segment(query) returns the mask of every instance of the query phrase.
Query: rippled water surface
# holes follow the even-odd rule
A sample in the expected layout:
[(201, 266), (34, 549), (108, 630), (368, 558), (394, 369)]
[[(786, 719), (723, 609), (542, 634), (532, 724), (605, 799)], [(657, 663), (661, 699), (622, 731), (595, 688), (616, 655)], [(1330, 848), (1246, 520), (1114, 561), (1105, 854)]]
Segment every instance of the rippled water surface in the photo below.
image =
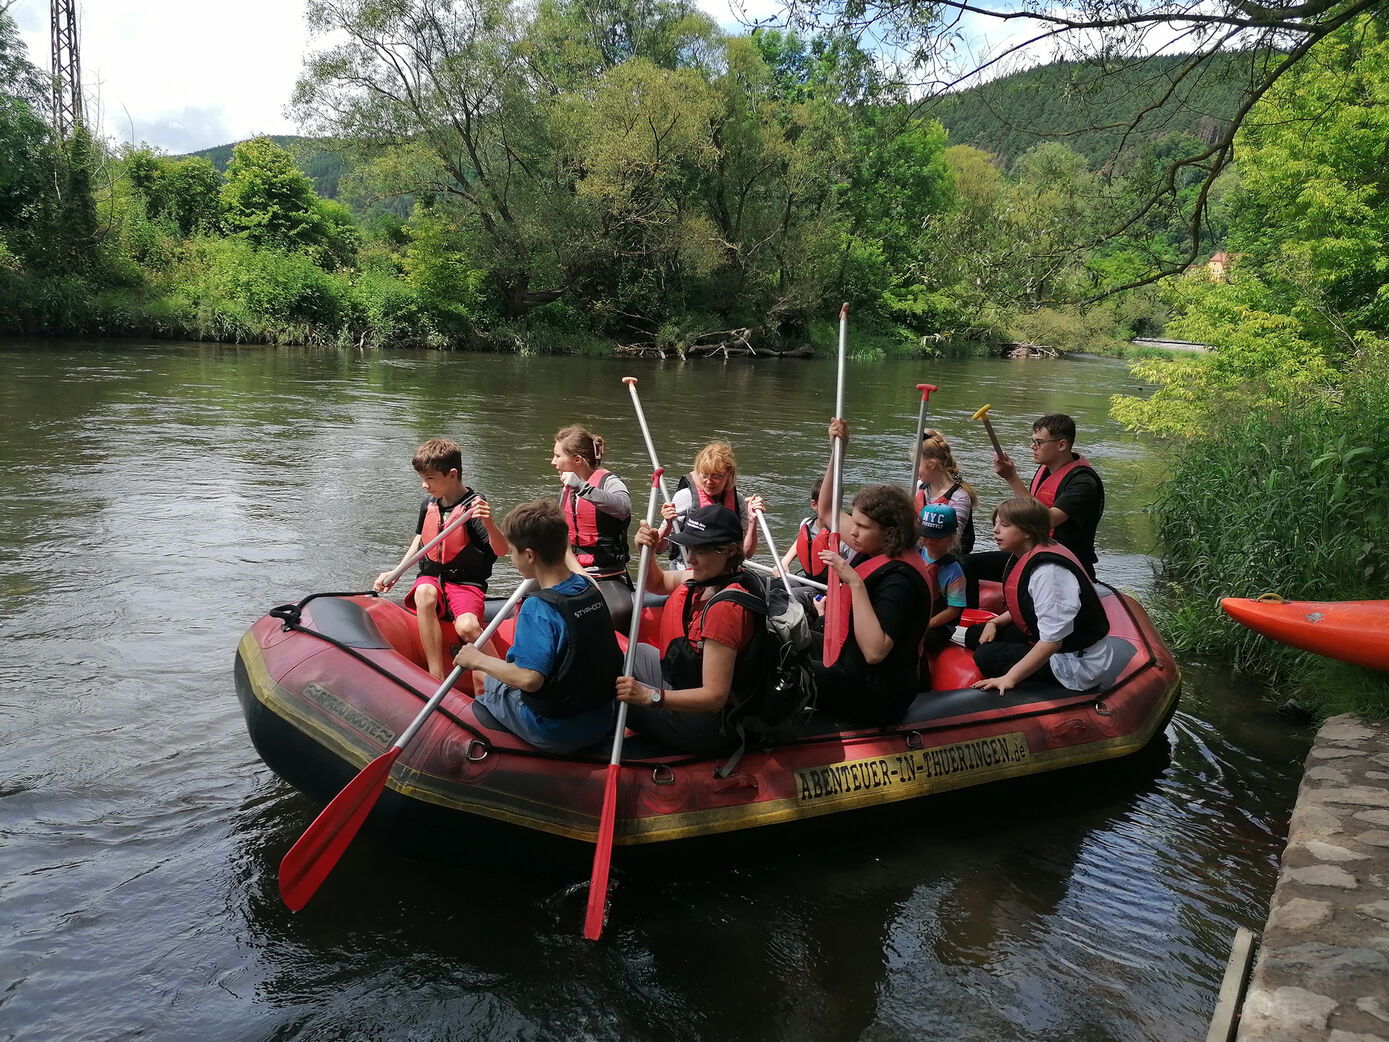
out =
[[(601, 944), (579, 939), (583, 897), (564, 894), (588, 869), (526, 840), (460, 869), (407, 861), (360, 838), (305, 912), (292, 916), (277, 900), (275, 866), (317, 810), (260, 764), (243, 729), (230, 672), (237, 637), (267, 607), (318, 590), (362, 589), (408, 542), (420, 493), (408, 460), (419, 440), (443, 432), (464, 445), (466, 477), (502, 507), (558, 488), (547, 458), (554, 429), (578, 421), (608, 437), (610, 465), (640, 489), (650, 468), (620, 376), (636, 375), (662, 463), (679, 474), (706, 440), (725, 436), (737, 447), (741, 487), (766, 494), (775, 532), (788, 539), (824, 458), (835, 367), (828, 363), (648, 363), (418, 354), (364, 354), (200, 345), (12, 344), (0, 346), (0, 808), (0, 1039), (183, 1039), (1188, 1039), (1203, 1036), (1236, 926), (1261, 926), (1306, 744), (1234, 677), (1188, 662), (1182, 704), (1161, 743), (1128, 763), (664, 850), (616, 852), (612, 920)], [(851, 365), (847, 408), (853, 428), (844, 485), (906, 478), (920, 380), (937, 384), (929, 419), (945, 431), (988, 505), (1004, 495), (972, 411), (989, 401), (1000, 435), (1021, 460), (1032, 417), (1055, 410), (1077, 416), (1081, 448), (1103, 470), (1109, 494), (1100, 576), (1142, 594), (1149, 584), (1149, 497), (1161, 470), (1150, 448), (1106, 419), (1108, 395), (1135, 389), (1120, 363), (1075, 361)]]

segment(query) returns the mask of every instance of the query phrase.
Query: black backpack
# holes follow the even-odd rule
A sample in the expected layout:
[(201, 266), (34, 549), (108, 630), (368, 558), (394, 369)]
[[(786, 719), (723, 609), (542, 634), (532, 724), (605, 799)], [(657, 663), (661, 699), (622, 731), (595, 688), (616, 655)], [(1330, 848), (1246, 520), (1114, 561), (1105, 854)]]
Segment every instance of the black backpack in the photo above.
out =
[(802, 603), (788, 596), (781, 582), (741, 570), (734, 579), (742, 589), (726, 587), (713, 594), (702, 608), (704, 613), (718, 601), (731, 601), (751, 611), (763, 621), (752, 644), (738, 656), (730, 696), (724, 708), (724, 731), (738, 737), (738, 748), (715, 773), (721, 778), (730, 774), (746, 750), (749, 735), (757, 736), (760, 746), (769, 747), (793, 734), (814, 708), (815, 690), (809, 655), (811, 632)]

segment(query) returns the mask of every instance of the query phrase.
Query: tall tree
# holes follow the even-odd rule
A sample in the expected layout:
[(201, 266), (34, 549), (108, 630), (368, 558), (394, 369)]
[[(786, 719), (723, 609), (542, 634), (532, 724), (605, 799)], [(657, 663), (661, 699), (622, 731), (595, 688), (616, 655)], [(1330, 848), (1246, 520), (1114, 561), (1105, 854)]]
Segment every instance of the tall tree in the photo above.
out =
[(664, 302), (682, 295), (681, 278), (686, 271), (706, 272), (719, 262), (718, 240), (712, 225), (696, 203), (695, 180), (716, 158), (710, 130), (714, 99), (702, 76), (689, 69), (664, 69), (634, 57), (606, 71), (585, 94), (570, 99), (561, 145), (580, 173), (575, 185), (579, 199), (591, 206), (593, 224), (583, 240), (588, 246), (585, 279), (592, 293), (595, 280), (616, 294), (616, 306), (659, 318)]
[[(1121, 69), (1131, 78), (1142, 73), (1144, 58), (1160, 52), (1184, 55), (1176, 71), (1149, 76), (1139, 114), (1117, 126), (1097, 112), (1095, 125), (1120, 131), (1110, 172), (1121, 173), (1123, 158), (1137, 143), (1163, 135), (1164, 114), (1173, 105), (1189, 104), (1207, 66), (1236, 52), (1245, 65), (1246, 83), (1232, 119), (1210, 129), (1209, 139), (1195, 152), (1174, 157), (1156, 169), (1131, 206), (1111, 219), (1103, 234), (1122, 237), (1149, 220), (1154, 212), (1178, 211), (1187, 233), (1184, 248), (1176, 256), (1152, 256), (1150, 268), (1130, 284), (1150, 282), (1188, 267), (1200, 254), (1211, 189), (1233, 160), (1236, 134), (1251, 110), (1286, 74), (1304, 64), (1316, 44), (1364, 14), (1384, 20), (1386, 0), (1307, 0), (1290, 4), (1279, 0), (1065, 0), (1058, 4), (1004, 0), (784, 0), (785, 17), (793, 24), (868, 37), (883, 54), (893, 57), (901, 80), (916, 83), (926, 104), (931, 93), (1026, 62), (1067, 57), (1077, 62), (1072, 89), (1082, 95), (1093, 80)], [(982, 20), (1011, 35), (1011, 41), (981, 61), (972, 57), (977, 51), (965, 29), (977, 30)], [(1187, 174), (1195, 171), (1196, 189), (1191, 192)]]
[(50, 146), (50, 131), (41, 117), (42, 83), (40, 73), (28, 60), (27, 53), (14, 20), (7, 14), (6, 5), (0, 5), (0, 235), (7, 225), (22, 225), (25, 215), (32, 216), (52, 179), (55, 156)]
[(1229, 244), (1244, 269), (1277, 290), (1291, 310), (1322, 330), (1315, 338), (1339, 341), (1341, 348), (1351, 347), (1358, 328), (1389, 334), (1389, 124), (1389, 26), (1377, 19), (1361, 18), (1318, 46), (1314, 58), (1270, 92), (1246, 121), (1240, 137), (1240, 188), (1232, 211)]
[(573, 182), (556, 164), (557, 155), (547, 140), (549, 107), (531, 91), (519, 44), (522, 28), (506, 0), (311, 0), (306, 11), (311, 33), (330, 42), (307, 59), (292, 103), (299, 120), (309, 129), (354, 141), (391, 165), (388, 179), (396, 192), (420, 193), (454, 201), (478, 227), (477, 260), (491, 272), (506, 313), (516, 318), (565, 292), (561, 256)]
[(1208, 431), (1252, 404), (1294, 409), (1364, 363), (1363, 354), (1382, 352), (1389, 327), (1389, 218), (1386, 214), (1385, 142), (1389, 139), (1389, 45), (1382, 24), (1363, 18), (1320, 43), (1311, 60), (1269, 94), (1249, 116), (1240, 138), (1242, 185), (1233, 191), (1231, 242), (1236, 251), (1228, 282), (1189, 277), (1178, 284), (1180, 314), (1170, 327), (1174, 334), (1213, 345), (1210, 354), (1134, 367), (1136, 374), (1157, 389), (1147, 398), (1116, 398), (1113, 414), (1129, 425), (1168, 434), (1189, 435)]

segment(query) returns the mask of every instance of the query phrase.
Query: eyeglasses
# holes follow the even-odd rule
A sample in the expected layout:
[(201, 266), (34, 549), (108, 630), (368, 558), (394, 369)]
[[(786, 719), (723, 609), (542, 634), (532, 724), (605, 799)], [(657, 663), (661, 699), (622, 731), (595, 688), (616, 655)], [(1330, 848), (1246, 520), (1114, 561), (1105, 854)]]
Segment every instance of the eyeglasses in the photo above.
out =
[(1042, 439), (1032, 438), (1029, 443), (1032, 448), (1036, 448), (1048, 443), (1059, 441), (1061, 439), (1053, 438)]

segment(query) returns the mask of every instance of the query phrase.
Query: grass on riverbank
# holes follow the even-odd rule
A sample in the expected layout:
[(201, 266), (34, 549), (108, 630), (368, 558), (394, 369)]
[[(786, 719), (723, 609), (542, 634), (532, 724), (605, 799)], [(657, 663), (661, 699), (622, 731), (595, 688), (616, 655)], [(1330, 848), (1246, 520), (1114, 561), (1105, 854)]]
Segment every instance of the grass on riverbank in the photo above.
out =
[(1319, 393), (1281, 411), (1256, 411), (1222, 424), (1212, 433), (1185, 443), (1174, 456), (1171, 475), (1156, 503), (1159, 536), (1164, 548), (1164, 569), (1157, 608), (1164, 633), (1177, 648), (1219, 656), (1239, 667), (1259, 674), (1322, 716), (1350, 710), (1376, 717), (1389, 716), (1389, 675), (1337, 664), (1266, 640), (1228, 619), (1219, 608), (1219, 598), (1275, 592), (1291, 600), (1355, 600), (1384, 598), (1389, 576), (1389, 352), (1367, 348), (1344, 375), (1335, 393)]

